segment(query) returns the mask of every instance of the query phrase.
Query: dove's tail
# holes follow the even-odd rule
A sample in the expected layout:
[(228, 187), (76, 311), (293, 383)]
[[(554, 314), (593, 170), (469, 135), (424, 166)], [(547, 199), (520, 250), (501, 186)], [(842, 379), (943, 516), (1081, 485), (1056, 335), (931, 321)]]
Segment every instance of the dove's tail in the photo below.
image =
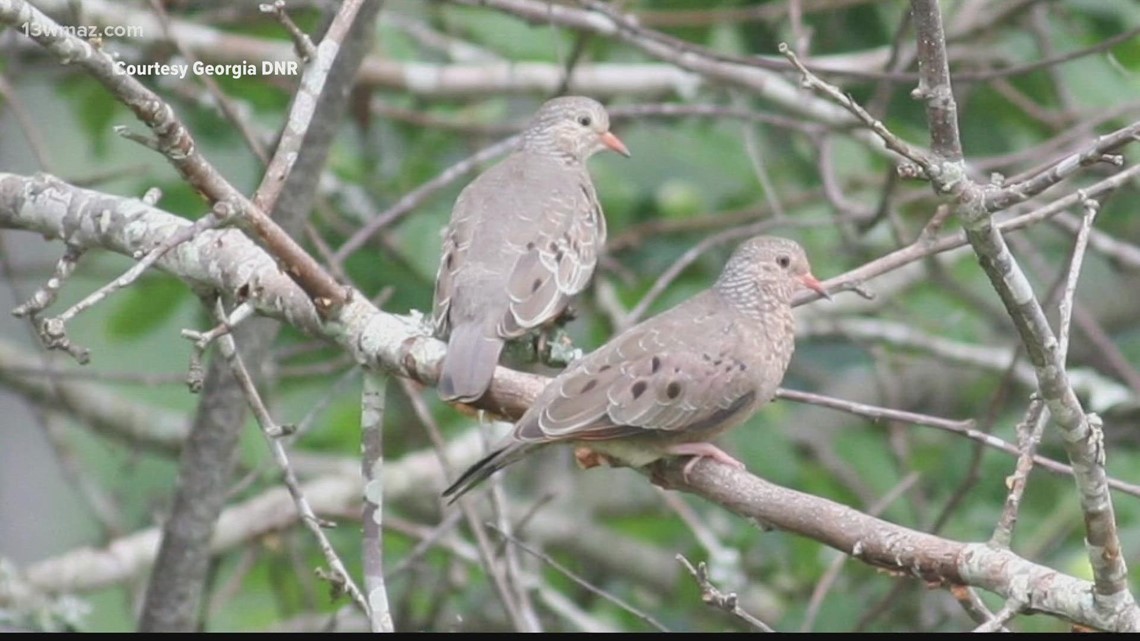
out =
[(453, 503), (460, 497), (501, 469), (523, 458), (541, 444), (515, 441), (503, 447), (496, 449), (470, 467), (451, 485), (443, 491), (442, 496), (449, 499), (448, 504)]
[(479, 323), (470, 323), (457, 326), (452, 329), (446, 354), (443, 360), (438, 386), (439, 395), (443, 400), (470, 403), (481, 397), (489, 387), (504, 344), (500, 338), (486, 336)]

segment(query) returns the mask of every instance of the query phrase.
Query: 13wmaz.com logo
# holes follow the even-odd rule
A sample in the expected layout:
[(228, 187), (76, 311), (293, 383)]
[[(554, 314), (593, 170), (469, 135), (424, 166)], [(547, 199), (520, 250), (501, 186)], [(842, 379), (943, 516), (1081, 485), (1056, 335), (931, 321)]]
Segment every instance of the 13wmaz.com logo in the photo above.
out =
[(105, 26), (85, 25), (47, 25), (32, 23), (24, 23), (19, 27), (25, 36), (34, 38), (41, 37), (56, 37), (65, 34), (84, 39), (103, 38), (138, 38), (143, 36), (142, 27), (137, 25), (109, 25)]

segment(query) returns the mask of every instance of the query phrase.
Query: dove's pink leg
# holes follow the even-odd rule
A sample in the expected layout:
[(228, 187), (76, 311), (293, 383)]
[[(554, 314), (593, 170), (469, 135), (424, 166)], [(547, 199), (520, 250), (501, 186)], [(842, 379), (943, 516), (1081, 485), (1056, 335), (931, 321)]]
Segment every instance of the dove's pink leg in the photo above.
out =
[(711, 458), (723, 464), (740, 469), (745, 469), (745, 464), (732, 457), (719, 448), (707, 442), (692, 442), (676, 444), (669, 446), (666, 451), (671, 454), (678, 455), (688, 455), (694, 457), (684, 465), (682, 472), (684, 478), (688, 483), (688, 475), (694, 465), (702, 458)]

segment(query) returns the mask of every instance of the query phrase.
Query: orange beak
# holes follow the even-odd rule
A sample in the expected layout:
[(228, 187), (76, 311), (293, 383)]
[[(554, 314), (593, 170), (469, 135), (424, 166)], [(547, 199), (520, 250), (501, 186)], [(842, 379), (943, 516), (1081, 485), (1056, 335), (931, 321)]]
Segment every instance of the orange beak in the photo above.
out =
[(608, 131), (599, 135), (601, 142), (608, 148), (628, 158), (631, 154), (619, 138), (612, 133)]
[(810, 273), (808, 273), (801, 277), (801, 282), (807, 287), (811, 289), (827, 300), (832, 301), (832, 297), (826, 290), (820, 281)]

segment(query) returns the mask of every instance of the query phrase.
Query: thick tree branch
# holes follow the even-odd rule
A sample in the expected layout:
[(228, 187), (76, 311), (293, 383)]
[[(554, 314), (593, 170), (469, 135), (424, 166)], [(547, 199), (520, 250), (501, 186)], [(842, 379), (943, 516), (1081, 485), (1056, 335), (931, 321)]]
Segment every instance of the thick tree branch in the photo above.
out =
[[(208, 543), (228, 492), (247, 403), (223, 359), (215, 355), (209, 367), (194, 427), (181, 455), (179, 479), (170, 516), (165, 523), (162, 542), (140, 616), (140, 629), (156, 631), (193, 631), (202, 627), (198, 621), (210, 557)], [(371, 45), (370, 33), (379, 4), (352, 2), (342, 6), (305, 71), (277, 148), (252, 201), (263, 211), (270, 212), (283, 231), (295, 237), (310, 213), (316, 186), (344, 108), (350, 85), (366, 49)], [(267, 319), (253, 319), (233, 329), (244, 361), (250, 363), (253, 371), (260, 371), (280, 326)]]
[(956, 108), (950, 86), (938, 0), (912, 0), (920, 49), (920, 97), (926, 101), (934, 150), (944, 161), (943, 170), (930, 176), (937, 192), (953, 195), (969, 241), (977, 254), (982, 268), (1005, 306), (1034, 367), (1041, 395), (1060, 430), (1073, 468), (1085, 521), (1090, 560), (1094, 571), (1098, 607), (1112, 609), (1121, 604), (1135, 605), (1126, 582), (1126, 572), (1104, 467), (1103, 437), (1100, 419), (1085, 412), (1070, 383), (1058, 341), (1030, 284), (994, 223), (990, 203), (1003, 201), (989, 197), (991, 189), (967, 180), (961, 171), (962, 157), (956, 122)]
[(982, 543), (960, 543), (893, 524), (831, 501), (772, 484), (746, 472), (707, 461), (698, 462), (685, 481), (682, 471), (685, 461), (672, 460), (653, 469), (669, 487), (702, 496), (759, 525), (802, 534), (871, 565), (899, 575), (919, 578), (929, 583), (947, 586), (972, 585), (1024, 604), (1030, 610), (1054, 615), (1103, 630), (1140, 631), (1140, 609), (1133, 603), (1122, 603), (1105, 610), (1094, 596), (1093, 585), (1020, 558), (1016, 554)]

